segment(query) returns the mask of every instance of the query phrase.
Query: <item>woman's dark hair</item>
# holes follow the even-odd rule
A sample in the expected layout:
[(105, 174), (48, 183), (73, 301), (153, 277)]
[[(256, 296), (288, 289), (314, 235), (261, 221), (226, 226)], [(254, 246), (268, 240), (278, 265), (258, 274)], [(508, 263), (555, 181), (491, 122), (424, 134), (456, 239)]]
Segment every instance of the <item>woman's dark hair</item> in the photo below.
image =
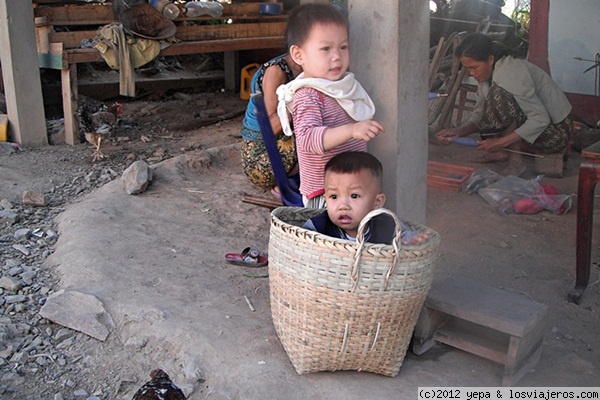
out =
[(337, 8), (327, 4), (317, 4), (309, 3), (293, 8), (289, 15), (285, 34), (288, 49), (293, 45), (302, 45), (309, 35), (312, 28), (317, 24), (334, 24), (342, 26), (349, 30), (349, 24), (347, 16)]
[(472, 33), (465, 36), (463, 40), (455, 50), (454, 55), (457, 57), (467, 57), (477, 61), (486, 61), (490, 56), (494, 56), (494, 63), (506, 55), (511, 55), (511, 51), (507, 47), (500, 43), (493, 40), (491, 37), (481, 33)]

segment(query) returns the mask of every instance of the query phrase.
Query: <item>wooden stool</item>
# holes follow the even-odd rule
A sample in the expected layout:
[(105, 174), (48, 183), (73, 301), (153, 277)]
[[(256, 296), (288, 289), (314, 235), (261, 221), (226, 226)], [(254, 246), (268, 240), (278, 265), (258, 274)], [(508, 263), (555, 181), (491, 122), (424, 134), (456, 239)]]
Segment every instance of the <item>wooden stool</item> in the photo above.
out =
[(430, 349), (437, 341), (504, 365), (502, 385), (509, 386), (514, 384), (538, 362), (541, 354), (543, 337), (548, 309), (546, 305), (518, 296), (510, 292), (480, 284), (463, 277), (454, 277), (432, 287), (429, 293), (414, 332), (412, 351), (419, 355)]
[(478, 86), (475, 84), (467, 83), (463, 81), (460, 86), (459, 89), (457, 102), (454, 107), (457, 111), (455, 123), (456, 126), (460, 126), (462, 121), (463, 113), (465, 111), (473, 111), (475, 104), (475, 100), (467, 99), (468, 93), (476, 93)]
[(564, 157), (562, 153), (558, 154), (545, 154), (540, 157), (535, 157), (534, 162), (534, 169), (537, 174), (542, 174), (548, 177), (552, 177), (559, 178), (563, 176), (564, 162)]
[(565, 153), (543, 154), (539, 153), (522, 141), (520, 148), (520, 151), (531, 154), (534, 158), (534, 170), (537, 174), (541, 174), (550, 177), (559, 178), (563, 177), (563, 171), (566, 166), (567, 157), (571, 147), (569, 143)]

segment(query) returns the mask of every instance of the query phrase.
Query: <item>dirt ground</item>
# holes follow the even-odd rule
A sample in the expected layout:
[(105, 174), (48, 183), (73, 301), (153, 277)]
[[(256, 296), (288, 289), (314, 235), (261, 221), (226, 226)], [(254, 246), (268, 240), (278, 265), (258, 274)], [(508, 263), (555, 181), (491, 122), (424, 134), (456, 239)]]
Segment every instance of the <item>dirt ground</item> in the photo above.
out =
[[(269, 209), (241, 202), (244, 193), (266, 197), (270, 195), (253, 187), (242, 174), (239, 157), (241, 116), (193, 130), (189, 109), (224, 109), (214, 115), (231, 115), (244, 104), (235, 96), (217, 92), (204, 99), (184, 94), (163, 102), (145, 101), (125, 104), (125, 117), (112, 142), (103, 149), (108, 158), (99, 163), (126, 166), (135, 159), (146, 158), (154, 166), (155, 180), (145, 193), (135, 196), (127, 195), (118, 179), (71, 203), (58, 218), (60, 238), (48, 262), (60, 277), (60, 287), (78, 290), (99, 297), (117, 325), (107, 341), (88, 348), (87, 373), (113, 388), (108, 398), (128, 399), (153, 367), (161, 366), (195, 399), (338, 399), (415, 398), (418, 386), (500, 386), (502, 369), (495, 363), (440, 344), (420, 357), (408, 352), (398, 376), (391, 379), (368, 373), (344, 372), (297, 375), (276, 336), (270, 316), (268, 279), (264, 277), (267, 268), (249, 269), (225, 264), (223, 254), (252, 246), (267, 250), (269, 235)], [(480, 283), (506, 289), (510, 294), (544, 303), (550, 308), (540, 361), (517, 385), (533, 387), (600, 386), (600, 322), (599, 243), (594, 241), (591, 283), (579, 306), (567, 301), (567, 294), (574, 284), (576, 211), (559, 216), (545, 211), (538, 214), (500, 216), (478, 195), (428, 190), (427, 225), (441, 234), (441, 257), (435, 272), (434, 283), (451, 276), (467, 276)], [(57, 145), (0, 157), (0, 197), (17, 201), (24, 190), (45, 191), (92, 165), (92, 152), (86, 144), (74, 146)], [(446, 146), (430, 145), (430, 159), (478, 168), (469, 160), (474, 150), (456, 145)], [(576, 200), (579, 153), (572, 152), (563, 179), (543, 179)], [(531, 159), (526, 178), (534, 177)], [(194, 100), (204, 107), (189, 106)], [(256, 308), (252, 312), (245, 298)], [(600, 227), (596, 217), (595, 232)]]

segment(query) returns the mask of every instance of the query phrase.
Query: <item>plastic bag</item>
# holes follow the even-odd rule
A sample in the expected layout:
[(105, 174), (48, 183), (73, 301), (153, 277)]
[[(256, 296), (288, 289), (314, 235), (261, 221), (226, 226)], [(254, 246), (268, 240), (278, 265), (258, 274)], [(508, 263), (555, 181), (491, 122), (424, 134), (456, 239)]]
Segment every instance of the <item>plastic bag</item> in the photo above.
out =
[(486, 187), (498, 181), (504, 177), (500, 174), (488, 168), (479, 168), (473, 172), (469, 178), (463, 183), (462, 191), (470, 194), (477, 193), (481, 189)]
[(558, 194), (557, 190), (551, 185), (541, 185), (539, 182), (543, 176), (541, 175), (531, 180), (525, 180), (512, 175), (503, 178), (497, 182), (479, 190), (478, 193), (501, 214), (506, 215), (514, 213), (517, 214), (534, 214), (543, 210), (547, 210), (560, 215), (565, 214), (572, 207), (572, 197), (569, 195), (564, 195)]

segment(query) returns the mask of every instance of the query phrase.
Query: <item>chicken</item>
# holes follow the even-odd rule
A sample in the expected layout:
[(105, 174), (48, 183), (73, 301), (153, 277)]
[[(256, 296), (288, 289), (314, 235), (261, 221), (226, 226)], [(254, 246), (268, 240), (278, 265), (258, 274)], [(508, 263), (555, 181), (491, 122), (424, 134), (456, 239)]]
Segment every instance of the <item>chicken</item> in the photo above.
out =
[(118, 123), (118, 119), (122, 112), (122, 105), (116, 101), (110, 106), (104, 103), (85, 96), (79, 96), (79, 102), (78, 113), (80, 129), (82, 135), (82, 139), (84, 139), (95, 147), (94, 156), (94, 161), (105, 158), (100, 149), (102, 138), (110, 135), (114, 126)]
[(174, 385), (167, 373), (160, 369), (154, 369), (150, 374), (151, 380), (144, 384), (135, 394), (131, 400), (187, 400), (181, 389)]

